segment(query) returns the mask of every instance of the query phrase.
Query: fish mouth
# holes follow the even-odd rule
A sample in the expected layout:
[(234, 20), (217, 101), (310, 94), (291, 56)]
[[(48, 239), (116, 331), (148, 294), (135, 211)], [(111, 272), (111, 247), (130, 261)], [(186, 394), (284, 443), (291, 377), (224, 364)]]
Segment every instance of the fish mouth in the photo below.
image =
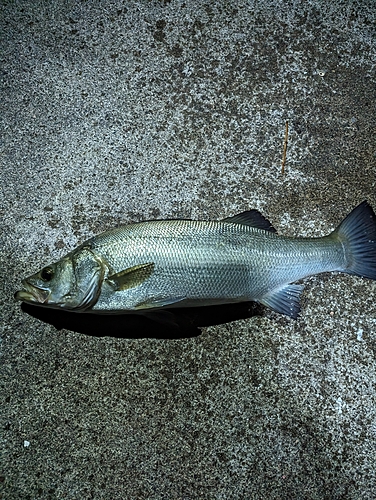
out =
[(23, 290), (17, 291), (15, 295), (15, 299), (22, 301), (35, 303), (46, 304), (51, 292), (48, 290), (37, 287), (34, 285), (32, 285), (25, 280), (22, 282)]

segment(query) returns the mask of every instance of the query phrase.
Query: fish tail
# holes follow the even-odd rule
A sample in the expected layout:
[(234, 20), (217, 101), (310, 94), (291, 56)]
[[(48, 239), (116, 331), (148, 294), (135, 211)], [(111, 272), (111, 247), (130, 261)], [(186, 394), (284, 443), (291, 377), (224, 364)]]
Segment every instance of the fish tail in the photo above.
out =
[(346, 267), (340, 271), (371, 279), (376, 280), (376, 216), (372, 208), (366, 200), (359, 205), (349, 214), (332, 234), (341, 241), (344, 248)]

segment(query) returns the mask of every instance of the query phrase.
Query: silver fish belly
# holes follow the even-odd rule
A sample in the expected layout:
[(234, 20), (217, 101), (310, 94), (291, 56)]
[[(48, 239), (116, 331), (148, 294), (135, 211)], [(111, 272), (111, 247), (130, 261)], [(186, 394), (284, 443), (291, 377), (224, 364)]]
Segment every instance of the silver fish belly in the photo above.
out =
[(336, 270), (376, 279), (376, 217), (370, 206), (363, 201), (342, 223), (334, 232), (324, 238), (290, 238), (278, 236), (267, 220), (258, 211), (250, 211), (219, 221), (168, 220), (143, 222), (120, 227), (92, 238), (59, 261), (24, 281), (24, 289), (16, 294), (16, 298), (53, 307), (62, 307), (70, 310), (103, 313), (127, 311), (144, 311), (166, 307), (187, 307), (246, 301), (258, 301), (277, 311), (296, 319), (299, 309), (299, 298), (303, 287), (291, 283), (307, 276), (323, 272)]

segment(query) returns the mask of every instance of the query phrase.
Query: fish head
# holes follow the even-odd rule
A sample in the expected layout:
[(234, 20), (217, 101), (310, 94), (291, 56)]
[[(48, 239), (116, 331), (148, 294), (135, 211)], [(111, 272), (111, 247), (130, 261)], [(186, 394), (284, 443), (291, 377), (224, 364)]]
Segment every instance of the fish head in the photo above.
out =
[(24, 302), (57, 308), (61, 308), (70, 310), (83, 311), (93, 306), (99, 297), (105, 271), (105, 267), (100, 258), (88, 247), (80, 247), (57, 262), (49, 265), (43, 268), (37, 273), (27, 278), (22, 281), (23, 289), (15, 293), (15, 298)]

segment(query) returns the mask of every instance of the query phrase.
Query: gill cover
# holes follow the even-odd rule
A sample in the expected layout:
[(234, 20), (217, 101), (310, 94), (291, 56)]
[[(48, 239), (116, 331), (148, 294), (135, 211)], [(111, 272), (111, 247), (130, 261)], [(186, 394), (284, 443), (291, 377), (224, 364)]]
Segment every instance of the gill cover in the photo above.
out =
[(64, 307), (78, 311), (82, 311), (93, 306), (98, 299), (105, 270), (100, 258), (94, 254), (89, 247), (82, 247), (71, 254), (72, 264), (74, 279), (72, 280), (70, 292), (66, 295)]

